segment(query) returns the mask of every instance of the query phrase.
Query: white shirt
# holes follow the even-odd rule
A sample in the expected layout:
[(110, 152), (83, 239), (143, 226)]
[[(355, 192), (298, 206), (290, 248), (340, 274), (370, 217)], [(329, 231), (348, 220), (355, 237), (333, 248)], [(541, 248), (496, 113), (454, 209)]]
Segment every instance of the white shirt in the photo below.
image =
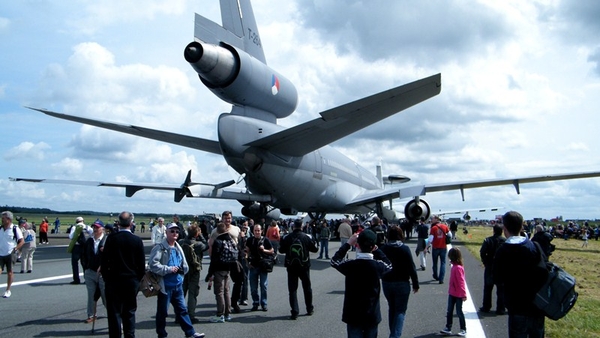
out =
[(14, 239), (15, 232), (13, 232), (13, 227), (17, 227), (11, 223), (7, 230), (2, 226), (0, 230), (0, 256), (7, 256), (12, 254), (12, 252), (17, 245), (17, 242), (23, 238), (22, 232), (18, 228), (16, 232), (17, 240)]

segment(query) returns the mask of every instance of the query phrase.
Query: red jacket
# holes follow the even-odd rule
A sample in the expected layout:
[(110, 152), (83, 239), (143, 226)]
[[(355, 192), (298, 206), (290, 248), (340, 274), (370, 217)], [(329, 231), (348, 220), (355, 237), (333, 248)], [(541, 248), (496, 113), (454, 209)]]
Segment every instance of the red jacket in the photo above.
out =
[(42, 233), (47, 233), (48, 231), (48, 222), (44, 221), (43, 220), (39, 227), (39, 231)]

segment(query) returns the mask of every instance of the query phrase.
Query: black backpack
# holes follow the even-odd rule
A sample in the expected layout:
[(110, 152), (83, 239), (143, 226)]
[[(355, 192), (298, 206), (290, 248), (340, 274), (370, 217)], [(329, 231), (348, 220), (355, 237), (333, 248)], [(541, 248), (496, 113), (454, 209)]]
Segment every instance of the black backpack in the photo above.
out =
[(304, 247), (304, 244), (300, 236), (295, 236), (293, 239), (286, 257), (287, 262), (287, 266), (296, 267), (304, 267), (308, 262), (310, 258), (306, 255), (306, 251)]
[(538, 268), (542, 269), (547, 269), (548, 275), (545, 283), (536, 294), (534, 301), (534, 305), (544, 312), (545, 316), (553, 320), (557, 320), (565, 316), (575, 304), (578, 298), (578, 294), (575, 290), (576, 281), (574, 277), (555, 264), (544, 259), (542, 253), (543, 251), (539, 243), (534, 242), (538, 250), (539, 258)]
[(236, 243), (230, 236), (222, 240), (222, 244), (221, 251), (219, 254), (219, 258), (220, 262), (225, 263), (234, 263), (238, 260), (238, 256), (239, 252)]

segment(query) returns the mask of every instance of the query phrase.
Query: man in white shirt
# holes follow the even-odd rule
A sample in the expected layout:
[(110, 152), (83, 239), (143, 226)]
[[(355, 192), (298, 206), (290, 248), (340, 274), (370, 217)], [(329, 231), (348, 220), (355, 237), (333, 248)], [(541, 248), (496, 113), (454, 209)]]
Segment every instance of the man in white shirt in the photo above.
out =
[(5, 293), (3, 294), (3, 298), (8, 298), (12, 295), (10, 289), (14, 277), (12, 269), (14, 263), (13, 260), (13, 253), (16, 253), (24, 245), (24, 241), (21, 230), (20, 232), (13, 223), (13, 214), (9, 211), (3, 211), (1, 220), (2, 224), (2, 228), (0, 230), (0, 274), (3, 271), (5, 266), (7, 271), (7, 287)]
[(158, 224), (153, 227), (152, 230), (152, 242), (154, 245), (159, 244), (162, 242), (165, 237), (165, 234), (166, 228), (164, 224), (164, 218), (160, 217), (157, 220)]

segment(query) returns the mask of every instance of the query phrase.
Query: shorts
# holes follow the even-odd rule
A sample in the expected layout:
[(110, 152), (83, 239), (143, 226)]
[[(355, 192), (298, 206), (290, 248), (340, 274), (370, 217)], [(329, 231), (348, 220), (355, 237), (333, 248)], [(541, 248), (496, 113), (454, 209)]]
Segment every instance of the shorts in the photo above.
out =
[(13, 256), (11, 253), (10, 255), (4, 256), (0, 256), (0, 270), (4, 272), (4, 268), (6, 265), (6, 269), (7, 273), (8, 273), (12, 272), (12, 268), (14, 263), (13, 260)]

